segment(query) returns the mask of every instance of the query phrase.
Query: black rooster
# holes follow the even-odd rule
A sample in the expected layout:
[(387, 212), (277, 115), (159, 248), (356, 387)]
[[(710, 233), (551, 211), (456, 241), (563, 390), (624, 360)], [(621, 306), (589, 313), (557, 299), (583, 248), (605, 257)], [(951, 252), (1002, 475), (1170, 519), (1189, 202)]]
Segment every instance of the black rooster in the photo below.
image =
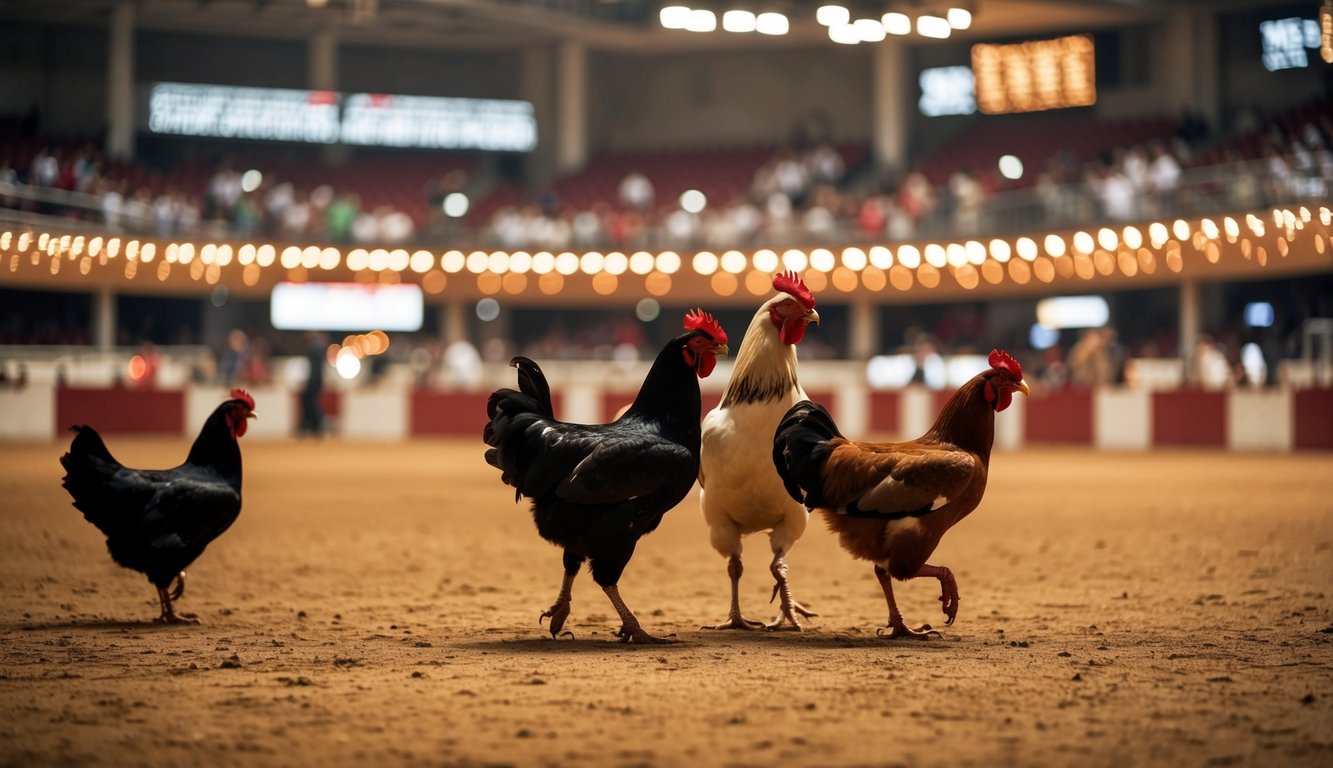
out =
[(208, 417), (183, 464), (170, 470), (137, 470), (123, 466), (111, 456), (98, 432), (85, 424), (70, 427), (76, 434), (69, 450), (59, 459), (66, 472), (62, 485), (74, 499), (73, 505), (107, 537), (108, 550), (117, 564), (145, 574), (157, 590), (162, 612), (156, 621), (166, 623), (198, 623), (193, 615), (175, 613), (172, 603), (184, 594), (186, 568), (237, 519), (241, 506), (242, 464), (237, 439), (245, 433), (249, 418), (255, 418), (253, 398), (239, 388)]
[(613, 603), (623, 625), (617, 633), (622, 642), (661, 643), (669, 641), (647, 634), (618, 594), (617, 583), (640, 537), (656, 529), (664, 514), (683, 499), (695, 482), (699, 465), (701, 400), (698, 379), (711, 374), (718, 354), (727, 354), (726, 335), (710, 314), (695, 310), (684, 317), (686, 332), (670, 341), (657, 356), (633, 404), (614, 423), (584, 426), (555, 420), (548, 385), (537, 363), (521, 356), (510, 362), (517, 369), (520, 391), (499, 389), (490, 396), (487, 407), (490, 420), (484, 431), (487, 462), (503, 471), (502, 480), (533, 501), (532, 511), (540, 536), (564, 549), (564, 580), (557, 600), (540, 618), (549, 618), (552, 637), (558, 636), (569, 614), (572, 583), (582, 564), (589, 560), (592, 577)]

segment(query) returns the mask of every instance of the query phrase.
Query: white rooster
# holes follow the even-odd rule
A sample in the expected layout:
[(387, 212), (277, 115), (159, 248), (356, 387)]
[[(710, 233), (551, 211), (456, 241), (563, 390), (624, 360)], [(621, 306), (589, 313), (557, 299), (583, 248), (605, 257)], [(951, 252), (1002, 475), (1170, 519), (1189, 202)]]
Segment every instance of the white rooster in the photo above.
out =
[[(805, 530), (809, 512), (788, 495), (772, 461), (773, 436), (779, 422), (790, 407), (807, 398), (797, 379), (796, 345), (803, 337), (808, 323), (819, 321), (812, 293), (794, 271), (776, 275), (772, 286), (779, 292), (759, 308), (746, 331), (721, 404), (707, 414), (703, 421), (699, 479), (702, 509), (710, 531), (711, 545), (729, 561), (727, 571), (731, 581), (731, 604), (728, 621), (708, 629), (801, 629), (796, 615), (816, 616), (794, 600), (788, 585), (786, 555)], [(773, 597), (781, 597), (779, 617), (769, 625), (743, 618), (739, 603), (739, 583), (742, 573), (742, 536), (768, 530), (773, 557), (770, 569), (775, 581)]]

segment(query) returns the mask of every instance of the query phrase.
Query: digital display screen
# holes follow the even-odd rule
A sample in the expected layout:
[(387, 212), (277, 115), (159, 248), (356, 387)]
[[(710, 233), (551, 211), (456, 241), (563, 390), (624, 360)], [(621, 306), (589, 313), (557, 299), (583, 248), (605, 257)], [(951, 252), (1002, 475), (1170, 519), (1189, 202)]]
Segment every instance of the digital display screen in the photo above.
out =
[(919, 75), (919, 82), (922, 94), (919, 101), (919, 110), (925, 116), (964, 115), (976, 113), (975, 82), (973, 73), (966, 65), (923, 69)]
[(1024, 112), (1093, 105), (1096, 101), (1094, 46), (1091, 36), (1075, 35), (1055, 39), (1031, 41), (1015, 44), (977, 44), (972, 49), (972, 68), (975, 79), (976, 103), (981, 112), (988, 114)]
[(408, 284), (306, 283), (283, 282), (274, 287), (270, 302), (271, 324), (277, 330), (396, 331), (411, 332), (421, 330), (424, 317), (424, 300), (420, 286)]
[(1260, 22), (1259, 27), (1262, 43), (1262, 63), (1266, 70), (1275, 71), (1286, 69), (1308, 67), (1309, 61), (1306, 49), (1317, 49), (1321, 47), (1321, 32), (1320, 23), (1312, 19), (1288, 18)]
[(149, 90), (147, 126), (152, 133), (200, 137), (451, 150), (470, 150), (529, 152), (537, 146), (537, 127), (533, 105), (527, 101), (453, 98), (261, 88), (157, 82)]

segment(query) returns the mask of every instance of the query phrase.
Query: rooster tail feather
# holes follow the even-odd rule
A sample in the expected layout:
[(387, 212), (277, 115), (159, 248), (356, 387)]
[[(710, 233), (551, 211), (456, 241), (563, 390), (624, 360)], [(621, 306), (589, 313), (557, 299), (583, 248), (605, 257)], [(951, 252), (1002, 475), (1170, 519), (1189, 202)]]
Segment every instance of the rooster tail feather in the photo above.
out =
[(95, 457), (107, 462), (116, 463), (98, 432), (89, 425), (73, 425), (69, 429), (76, 434), (68, 452), (61, 457), (60, 462), (69, 470), (69, 461), (80, 461), (87, 457)]
[(842, 436), (825, 408), (808, 400), (797, 403), (785, 414), (775, 433), (773, 453), (773, 461), (786, 489), (793, 499), (812, 509), (824, 505), (823, 482), (823, 467), (832, 451), (829, 441)]
[(522, 356), (517, 356), (510, 360), (510, 365), (518, 369), (518, 381), (520, 391), (534, 398), (541, 409), (542, 415), (549, 419), (554, 419), (554, 414), (549, 384), (537, 363), (530, 359)]
[(87, 520), (108, 536), (118, 533), (122, 522), (105, 500), (106, 485), (122, 466), (112, 456), (97, 431), (88, 425), (75, 425), (70, 428), (76, 435), (68, 451), (58, 459), (66, 472), (61, 484), (70, 494), (73, 500), (73, 506), (81, 512)]

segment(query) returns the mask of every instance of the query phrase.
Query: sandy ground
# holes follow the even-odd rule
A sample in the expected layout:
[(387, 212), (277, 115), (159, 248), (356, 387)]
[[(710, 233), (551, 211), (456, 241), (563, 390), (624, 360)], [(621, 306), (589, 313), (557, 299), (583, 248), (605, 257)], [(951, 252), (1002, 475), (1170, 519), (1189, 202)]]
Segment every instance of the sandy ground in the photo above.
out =
[[(944, 639), (921, 643), (876, 638), (887, 611), (869, 565), (851, 560), (821, 525), (812, 525), (790, 560), (796, 597), (822, 613), (800, 633), (716, 633), (698, 627), (724, 618), (728, 583), (692, 495), (641, 545), (620, 587), (650, 632), (677, 634), (674, 646), (640, 647), (613, 643), (614, 611), (585, 573), (574, 588), (573, 640), (551, 641), (536, 621), (560, 586), (559, 552), (538, 539), (527, 512), (482, 461), (480, 442), (246, 443), (245, 509), (238, 523), (194, 565), (182, 610), (199, 612), (203, 626), (156, 627), (156, 599), (143, 577), (113, 566), (98, 533), (73, 510), (59, 485), (61, 445), (0, 445), (0, 765), (860, 765), (1333, 765), (1333, 455), (1118, 454), (1060, 451), (998, 454), (983, 507), (947, 536), (932, 561), (955, 569), (962, 593), (961, 614)], [(751, 539), (742, 601), (749, 615), (770, 619), (767, 541)], [(117, 458), (136, 466), (171, 466), (186, 452), (186, 441), (110, 439)], [(897, 589), (909, 623), (939, 622), (936, 583), (922, 580)]]

